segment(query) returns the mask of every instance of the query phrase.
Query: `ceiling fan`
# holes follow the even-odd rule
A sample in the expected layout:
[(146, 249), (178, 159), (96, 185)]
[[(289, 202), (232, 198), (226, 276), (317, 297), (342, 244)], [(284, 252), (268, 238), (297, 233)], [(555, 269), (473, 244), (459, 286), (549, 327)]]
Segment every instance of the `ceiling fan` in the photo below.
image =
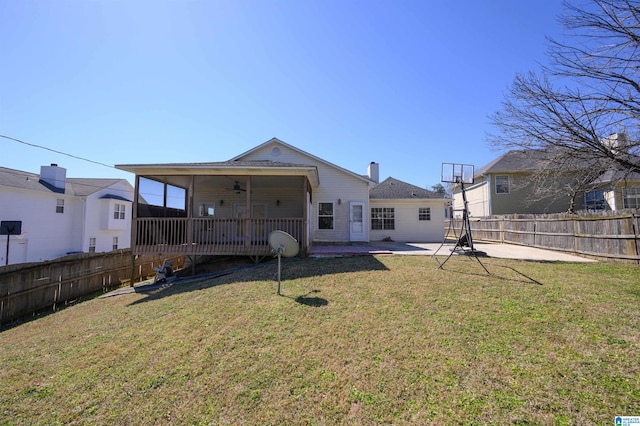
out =
[(232, 189), (236, 194), (240, 194), (242, 192), (246, 192), (246, 189), (242, 188), (239, 183), (240, 182), (236, 181), (235, 182)]

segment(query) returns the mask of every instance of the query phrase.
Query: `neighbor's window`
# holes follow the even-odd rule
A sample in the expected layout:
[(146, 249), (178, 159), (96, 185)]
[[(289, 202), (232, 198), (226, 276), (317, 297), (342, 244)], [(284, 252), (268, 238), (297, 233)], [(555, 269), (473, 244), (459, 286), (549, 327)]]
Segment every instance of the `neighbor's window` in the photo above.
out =
[(376, 230), (391, 230), (395, 229), (395, 213), (394, 208), (371, 208), (371, 229)]
[(200, 218), (201, 217), (212, 217), (214, 216), (215, 208), (213, 203), (204, 203), (199, 205), (199, 209), (198, 209)]
[(431, 216), (430, 207), (420, 207), (418, 211), (418, 220), (421, 221), (429, 221), (431, 220)]
[(623, 188), (623, 208), (640, 208), (640, 187), (631, 187), (629, 188)]
[(510, 183), (509, 176), (507, 175), (497, 175), (495, 178), (495, 190), (496, 194), (509, 194), (510, 192)]
[(112, 249), (114, 250), (118, 249), (118, 237), (113, 237), (113, 242)]
[(89, 252), (91, 253), (95, 253), (96, 249), (96, 238), (93, 237), (89, 239)]
[(593, 190), (585, 193), (585, 209), (590, 210), (605, 210), (605, 205), (606, 207), (604, 192), (603, 190)]
[(57, 199), (56, 209), (56, 213), (64, 213), (64, 199)]
[(125, 205), (123, 204), (117, 204), (117, 202), (114, 206), (114, 219), (125, 219)]
[(334, 229), (334, 207), (333, 203), (319, 203), (318, 214), (318, 229)]

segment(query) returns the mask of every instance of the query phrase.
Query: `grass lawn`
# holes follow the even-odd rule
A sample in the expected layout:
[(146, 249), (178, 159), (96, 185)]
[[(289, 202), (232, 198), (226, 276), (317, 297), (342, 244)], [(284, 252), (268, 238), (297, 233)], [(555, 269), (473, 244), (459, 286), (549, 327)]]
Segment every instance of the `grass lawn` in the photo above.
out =
[(276, 295), (276, 262), (213, 279), (178, 284), (152, 294), (133, 294), (94, 299), (0, 332), (0, 424), (160, 424), (363, 425), (380, 424), (613, 425), (615, 415), (640, 415), (640, 270), (637, 266), (601, 263), (585, 264), (525, 262), (501, 259), (481, 259), (492, 275), (488, 276), (474, 258), (452, 257), (441, 271), (433, 259), (421, 256), (364, 256), (332, 259), (288, 259), (283, 262), (282, 296)]

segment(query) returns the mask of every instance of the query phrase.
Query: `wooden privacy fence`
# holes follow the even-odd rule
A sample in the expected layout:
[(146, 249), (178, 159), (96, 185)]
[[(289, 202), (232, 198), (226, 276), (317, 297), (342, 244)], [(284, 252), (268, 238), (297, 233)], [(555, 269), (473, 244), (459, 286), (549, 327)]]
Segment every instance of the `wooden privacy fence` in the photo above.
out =
[[(473, 239), (516, 244), (568, 252), (576, 254), (635, 262), (640, 264), (640, 227), (639, 210), (630, 210), (595, 212), (578, 212), (578, 214), (560, 214), (538, 215), (521, 214), (494, 216), (483, 218), (470, 218)], [(452, 224), (448, 224), (446, 237), (452, 238), (459, 234), (462, 224), (462, 219), (454, 219)]]
[[(98, 254), (92, 253), (77, 254), (46, 262), (11, 265), (0, 268), (0, 324), (46, 308), (56, 308), (78, 298), (101, 291), (105, 292), (131, 282), (132, 269), (131, 250), (116, 250), (111, 252)], [(165, 257), (174, 259), (174, 269), (184, 266), (184, 256), (140, 256), (135, 260), (134, 281), (141, 280), (156, 274), (153, 268), (160, 266)]]

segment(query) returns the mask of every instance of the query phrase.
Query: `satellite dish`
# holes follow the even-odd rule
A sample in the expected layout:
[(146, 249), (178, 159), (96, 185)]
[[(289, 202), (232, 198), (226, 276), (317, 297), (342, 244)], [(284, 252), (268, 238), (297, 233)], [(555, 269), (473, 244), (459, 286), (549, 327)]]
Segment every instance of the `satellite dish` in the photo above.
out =
[(269, 236), (269, 242), (271, 247), (278, 257), (278, 287), (277, 294), (280, 295), (281, 273), (281, 257), (295, 257), (299, 252), (299, 245), (297, 240), (289, 234), (280, 230), (273, 230)]

